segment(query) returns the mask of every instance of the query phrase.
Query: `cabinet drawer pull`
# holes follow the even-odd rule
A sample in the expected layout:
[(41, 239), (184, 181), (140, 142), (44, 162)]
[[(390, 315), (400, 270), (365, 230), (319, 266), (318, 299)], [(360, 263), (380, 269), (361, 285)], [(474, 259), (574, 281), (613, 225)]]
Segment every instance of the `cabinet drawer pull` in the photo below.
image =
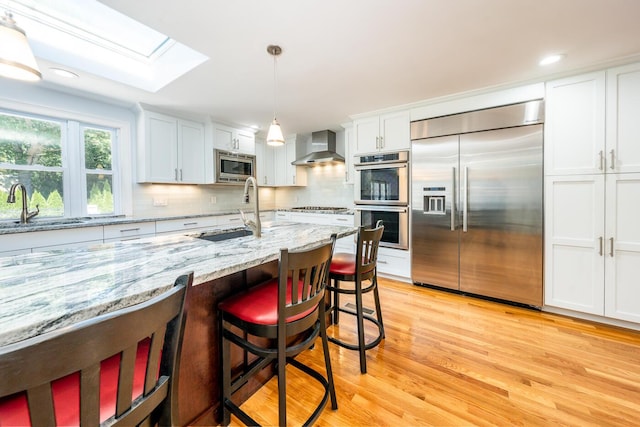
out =
[(187, 226), (196, 225), (199, 223), (197, 222), (190, 222), (188, 223), (184, 223), (183, 226)]
[(384, 260), (382, 260), (379, 258), (378, 257), (377, 262), (383, 264), (388, 264), (388, 262)]
[(124, 229), (120, 230), (121, 233), (130, 232), (140, 231), (139, 230), (141, 229), (138, 227), (136, 228)]
[(614, 256), (614, 238), (612, 237), (608, 240), (610, 240), (610, 250), (609, 254), (611, 258), (612, 257)]
[(343, 218), (338, 218), (337, 221), (347, 222), (350, 220)]

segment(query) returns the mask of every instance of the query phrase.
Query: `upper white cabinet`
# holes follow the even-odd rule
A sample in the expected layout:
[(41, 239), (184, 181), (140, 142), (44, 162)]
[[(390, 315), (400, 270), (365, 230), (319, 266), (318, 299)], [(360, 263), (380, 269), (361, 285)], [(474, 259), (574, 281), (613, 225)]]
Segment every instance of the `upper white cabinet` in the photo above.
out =
[(141, 115), (139, 128), (138, 151), (138, 182), (199, 184), (205, 182), (205, 149), (204, 128), (203, 124), (145, 110)]
[(606, 168), (608, 172), (640, 172), (640, 63), (607, 70), (606, 149)]
[(605, 151), (605, 73), (604, 71), (549, 82), (546, 86), (545, 117), (545, 174), (550, 175), (585, 174), (603, 172)]
[(354, 168), (354, 155), (355, 142), (353, 134), (353, 123), (348, 123), (341, 126), (345, 129), (344, 134), (344, 152), (345, 162), (344, 183), (349, 184), (353, 184), (354, 182), (355, 169)]
[(255, 137), (254, 133), (245, 130), (237, 129), (227, 126), (215, 123), (213, 123), (213, 144), (214, 148), (236, 153), (251, 154), (255, 154)]
[(296, 137), (285, 137), (285, 142), (284, 146), (276, 147), (274, 149), (275, 177), (275, 186), (307, 186), (307, 168), (303, 166), (295, 166), (290, 163), (296, 160)]
[(353, 136), (355, 140), (355, 150), (354, 154), (393, 151), (401, 150), (410, 148), (410, 111), (401, 111), (392, 113), (361, 118), (354, 120), (353, 127)]
[(267, 145), (264, 140), (256, 140), (255, 146), (256, 158), (256, 179), (259, 186), (275, 186), (275, 149)]
[(545, 174), (552, 175), (640, 172), (640, 121), (638, 117), (640, 106), (640, 63), (548, 82), (546, 88), (545, 153)]

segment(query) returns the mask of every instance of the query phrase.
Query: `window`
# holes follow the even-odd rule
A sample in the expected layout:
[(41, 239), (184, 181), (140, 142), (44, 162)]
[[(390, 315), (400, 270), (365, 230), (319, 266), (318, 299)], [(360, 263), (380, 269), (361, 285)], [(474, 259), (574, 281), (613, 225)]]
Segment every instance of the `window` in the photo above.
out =
[(16, 21), (27, 34), (35, 56), (63, 66), (83, 71), (148, 91), (155, 92), (209, 59), (207, 56), (160, 33), (96, 0), (2, 0), (6, 9), (12, 12)]
[(22, 206), (22, 191), (16, 192), (16, 204), (7, 203), (8, 192), (12, 184), (19, 182), (25, 187), (29, 211), (39, 207), (41, 217), (84, 216), (116, 214), (115, 170), (116, 130), (70, 120), (62, 120), (0, 111), (0, 219), (19, 219)]

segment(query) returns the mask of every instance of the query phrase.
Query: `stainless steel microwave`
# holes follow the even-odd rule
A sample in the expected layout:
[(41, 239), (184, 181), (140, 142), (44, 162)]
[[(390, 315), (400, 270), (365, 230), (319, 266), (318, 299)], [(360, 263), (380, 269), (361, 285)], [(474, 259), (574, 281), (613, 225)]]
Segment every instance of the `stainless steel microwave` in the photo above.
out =
[(229, 184), (244, 184), (247, 178), (256, 176), (256, 157), (252, 155), (235, 153), (219, 150), (215, 150), (215, 182)]

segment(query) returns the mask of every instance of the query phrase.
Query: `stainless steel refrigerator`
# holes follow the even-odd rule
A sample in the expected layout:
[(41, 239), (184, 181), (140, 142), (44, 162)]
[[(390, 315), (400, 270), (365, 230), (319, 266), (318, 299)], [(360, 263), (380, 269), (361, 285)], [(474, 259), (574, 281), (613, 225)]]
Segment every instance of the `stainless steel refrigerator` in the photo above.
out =
[(412, 279), (415, 284), (430, 285), (540, 307), (543, 300), (543, 150), (543, 102), (538, 100), (525, 103), (420, 121), (411, 123), (412, 148), (411, 239), (412, 263)]

